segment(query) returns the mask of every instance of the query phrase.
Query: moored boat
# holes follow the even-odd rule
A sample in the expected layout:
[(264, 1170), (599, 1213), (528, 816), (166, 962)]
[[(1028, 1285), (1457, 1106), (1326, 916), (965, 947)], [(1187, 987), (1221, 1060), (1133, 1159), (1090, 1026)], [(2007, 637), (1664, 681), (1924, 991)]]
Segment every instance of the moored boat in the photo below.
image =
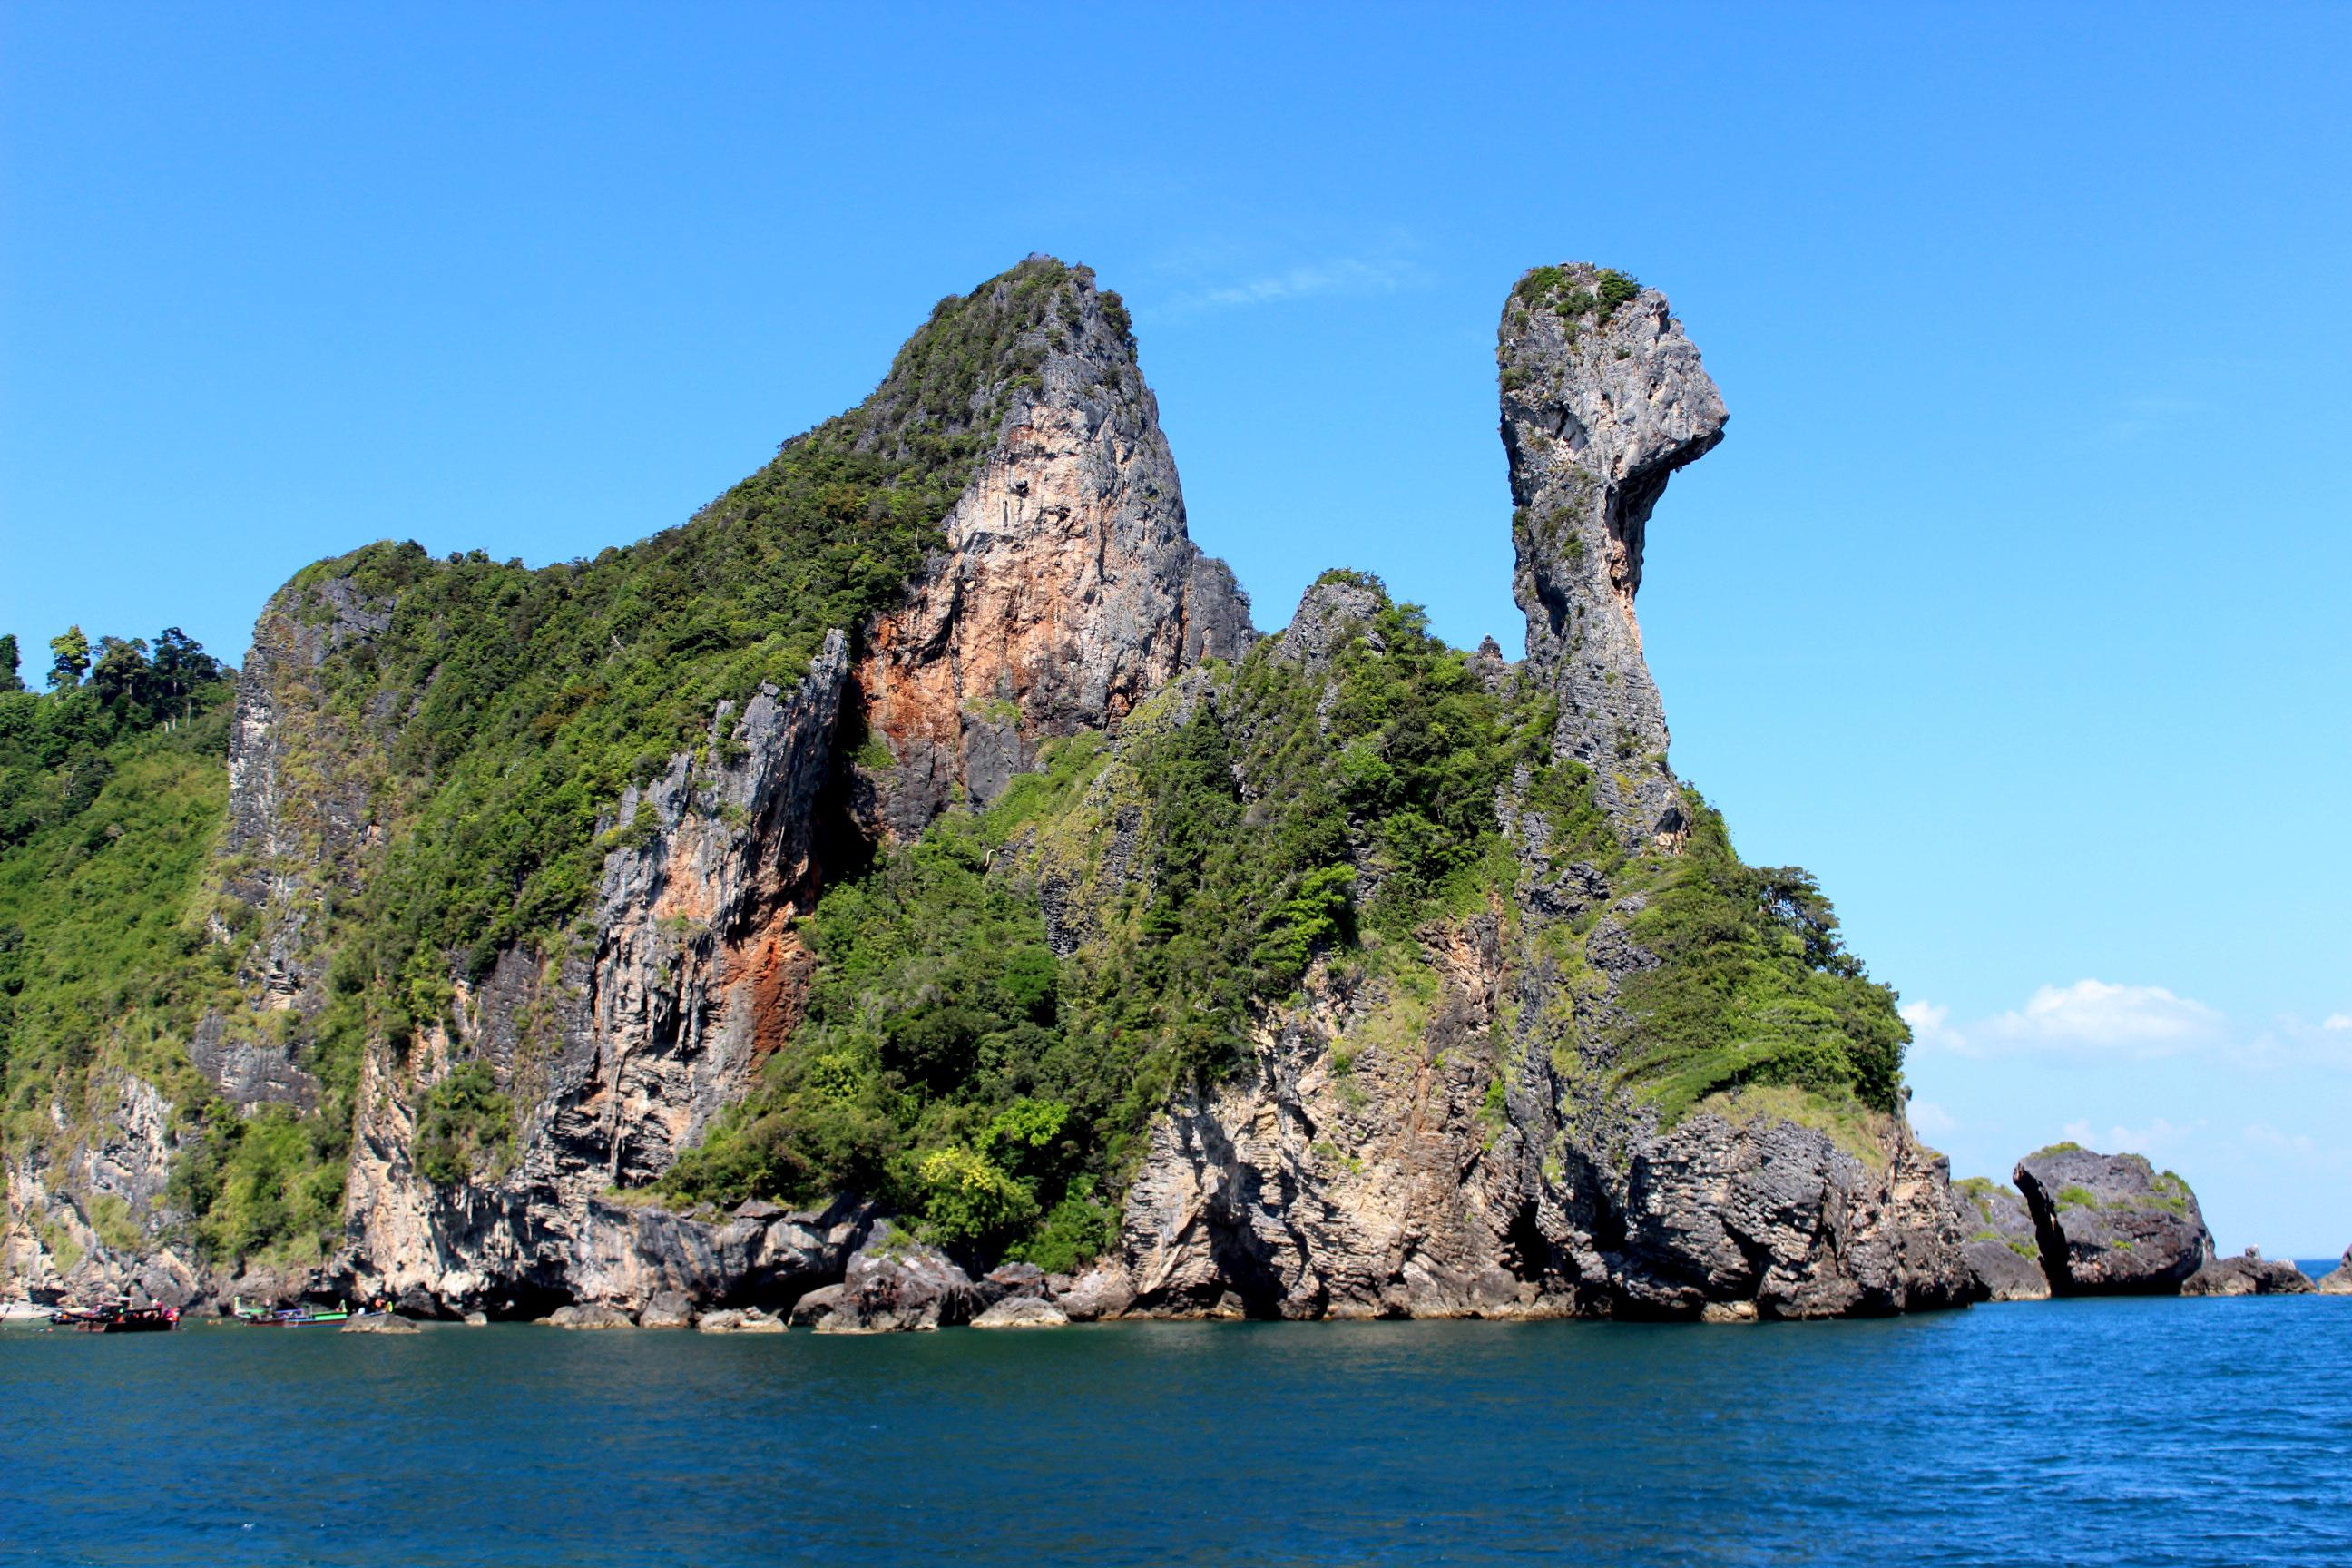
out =
[(181, 1314), (176, 1307), (135, 1307), (124, 1300), (85, 1309), (63, 1308), (50, 1315), (51, 1325), (86, 1332), (109, 1333), (169, 1331), (176, 1328)]
[(368, 1315), (363, 1311), (354, 1313), (347, 1304), (331, 1309), (320, 1309), (302, 1304), (276, 1308), (247, 1308), (240, 1300), (234, 1306), (233, 1321), (251, 1326), (289, 1327), (340, 1325), (354, 1318)]

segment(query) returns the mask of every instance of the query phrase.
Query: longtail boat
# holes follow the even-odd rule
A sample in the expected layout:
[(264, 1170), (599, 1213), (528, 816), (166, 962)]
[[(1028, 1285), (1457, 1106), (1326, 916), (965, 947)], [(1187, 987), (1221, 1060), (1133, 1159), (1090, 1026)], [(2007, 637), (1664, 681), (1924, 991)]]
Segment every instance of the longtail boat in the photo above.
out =
[(177, 1307), (132, 1307), (127, 1300), (87, 1309), (64, 1308), (51, 1315), (50, 1324), (86, 1332), (107, 1333), (167, 1331), (176, 1329), (180, 1315)]
[(364, 1312), (355, 1313), (346, 1305), (331, 1309), (319, 1309), (300, 1304), (280, 1308), (247, 1308), (239, 1299), (234, 1305), (234, 1321), (249, 1326), (285, 1327), (340, 1325), (357, 1316), (366, 1316)]

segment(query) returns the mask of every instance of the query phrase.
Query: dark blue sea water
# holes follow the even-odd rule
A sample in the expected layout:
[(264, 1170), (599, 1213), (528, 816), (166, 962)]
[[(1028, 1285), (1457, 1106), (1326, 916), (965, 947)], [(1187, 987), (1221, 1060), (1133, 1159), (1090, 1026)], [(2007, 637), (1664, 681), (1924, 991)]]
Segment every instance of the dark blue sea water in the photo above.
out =
[(9, 1428), (0, 1482), (0, 1563), (129, 1564), (838, 1563), (1849, 1563), (2260, 1564), (2352, 1561), (2352, 1299), (2065, 1301), (1882, 1321), (1710, 1329), (1587, 1323), (1134, 1324), (1044, 1332), (843, 1338), (444, 1329), (405, 1338), (198, 1326), (171, 1336), (101, 1338), (14, 1330), (0, 1334), (0, 1406)]

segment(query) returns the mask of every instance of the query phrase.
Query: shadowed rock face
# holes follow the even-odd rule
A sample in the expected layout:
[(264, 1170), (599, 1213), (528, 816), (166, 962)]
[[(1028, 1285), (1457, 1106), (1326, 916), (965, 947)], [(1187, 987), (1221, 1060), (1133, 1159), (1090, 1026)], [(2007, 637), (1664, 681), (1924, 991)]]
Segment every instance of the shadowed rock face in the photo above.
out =
[(1659, 695), (1645, 665), (1635, 611), (1647, 525), (1671, 476), (1720, 442), (1727, 418), (1722, 398), (1661, 292), (1643, 289), (1619, 300), (1630, 282), (1587, 264), (1530, 271), (1507, 301), (1498, 340), (1504, 438), (1514, 504), (1515, 595), (1528, 617), (1527, 658), (1562, 700), (1556, 748), (1593, 768), (1603, 803), (1632, 844), (1678, 831), (1681, 818), (1665, 758), (1669, 738)]
[(2015, 1169), (2015, 1181), (2032, 1213), (2046, 1272), (2057, 1294), (2173, 1294), (2213, 1256), (2213, 1246), (2193, 1193), (2176, 1174), (2158, 1173), (2144, 1157), (2134, 1154), (2110, 1156), (2063, 1145), (2027, 1156)]

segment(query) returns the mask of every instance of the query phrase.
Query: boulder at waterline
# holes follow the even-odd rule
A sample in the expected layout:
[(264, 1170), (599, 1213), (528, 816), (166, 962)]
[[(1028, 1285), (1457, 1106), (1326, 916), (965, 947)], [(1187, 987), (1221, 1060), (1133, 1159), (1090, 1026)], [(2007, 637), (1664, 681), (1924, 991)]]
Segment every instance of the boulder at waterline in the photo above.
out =
[(917, 1242), (887, 1222), (877, 1225), (873, 1237), (850, 1259), (844, 1283), (808, 1292), (793, 1308), (790, 1321), (825, 1332), (866, 1332), (930, 1330), (969, 1322), (979, 1301), (970, 1276), (938, 1248)]
[(348, 1320), (342, 1326), (341, 1332), (352, 1333), (413, 1334), (422, 1332), (415, 1324), (403, 1318), (388, 1314), (372, 1314)]
[(648, 1329), (688, 1329), (694, 1326), (695, 1316), (692, 1300), (682, 1291), (669, 1290), (656, 1293), (639, 1313), (638, 1326)]
[(541, 1321), (547, 1326), (577, 1331), (593, 1331), (635, 1329), (638, 1324), (625, 1311), (604, 1302), (564, 1305)]
[(2316, 1289), (2319, 1293), (2329, 1295), (2352, 1295), (2352, 1246), (2347, 1247), (2336, 1268), (2324, 1276), (2317, 1281)]
[(983, 1330), (1044, 1328), (1066, 1326), (1071, 1320), (1058, 1305), (1040, 1295), (1018, 1295), (1006, 1297), (971, 1320), (971, 1327)]

